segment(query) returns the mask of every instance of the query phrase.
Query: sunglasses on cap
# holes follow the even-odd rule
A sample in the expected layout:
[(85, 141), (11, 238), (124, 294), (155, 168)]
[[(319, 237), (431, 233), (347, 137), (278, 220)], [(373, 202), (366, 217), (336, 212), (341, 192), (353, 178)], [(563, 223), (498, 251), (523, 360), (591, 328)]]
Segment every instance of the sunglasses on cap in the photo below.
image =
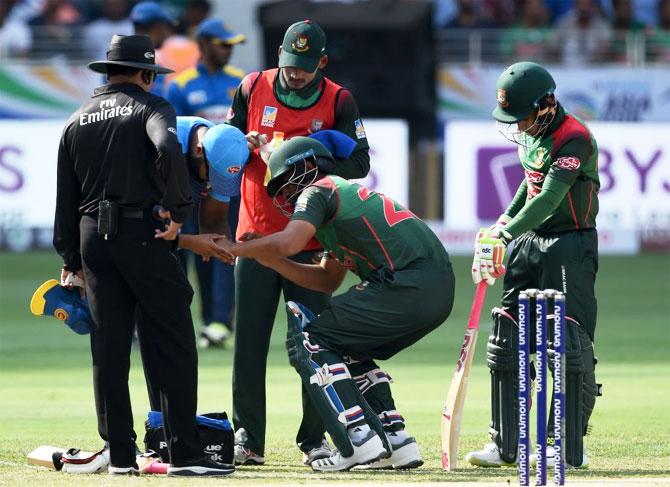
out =
[(312, 159), (316, 159), (315, 154), (313, 149), (309, 149), (308, 151), (295, 155), (291, 157), (286, 160), (286, 165), (292, 165), (302, 160), (306, 160), (312, 158)]
[(214, 45), (219, 47), (224, 46), (228, 47), (232, 47), (234, 45), (229, 42), (225, 40), (217, 38), (209, 38), (209, 42)]

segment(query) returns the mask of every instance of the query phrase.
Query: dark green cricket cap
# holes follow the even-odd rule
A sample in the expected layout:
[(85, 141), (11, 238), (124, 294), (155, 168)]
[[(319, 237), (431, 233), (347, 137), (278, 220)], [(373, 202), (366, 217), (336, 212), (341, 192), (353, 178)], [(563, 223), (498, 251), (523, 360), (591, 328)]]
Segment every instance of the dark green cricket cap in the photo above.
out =
[(304, 20), (293, 24), (287, 29), (282, 43), (278, 66), (279, 68), (288, 67), (296, 67), (304, 70), (308, 72), (314, 72), (318, 65), (321, 56), (325, 54), (326, 44), (326, 34), (320, 26), (311, 20)]

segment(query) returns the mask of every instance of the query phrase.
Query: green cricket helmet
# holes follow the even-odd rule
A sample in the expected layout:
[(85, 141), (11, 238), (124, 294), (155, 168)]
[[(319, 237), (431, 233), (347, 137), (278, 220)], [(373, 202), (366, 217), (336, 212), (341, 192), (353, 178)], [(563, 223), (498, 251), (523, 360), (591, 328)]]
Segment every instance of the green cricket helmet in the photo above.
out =
[(556, 86), (555, 81), (547, 70), (539, 64), (525, 61), (516, 63), (508, 67), (500, 76), (497, 81), (497, 105), (491, 114), (497, 121), (510, 124), (518, 122), (531, 116), (540, 106), (540, 100), (546, 96), (554, 93)]
[(314, 171), (316, 174), (316, 165), (320, 166), (319, 159), (326, 159), (332, 163), (334, 160), (332, 155), (324, 145), (318, 141), (312, 138), (303, 136), (296, 136), (282, 143), (272, 154), (268, 162), (271, 178), (268, 183), (267, 188), (268, 195), (273, 198), (277, 195), (283, 185), (289, 183), (307, 186), (304, 180), (307, 172), (309, 171), (306, 166), (305, 161), (312, 159), (315, 165)]

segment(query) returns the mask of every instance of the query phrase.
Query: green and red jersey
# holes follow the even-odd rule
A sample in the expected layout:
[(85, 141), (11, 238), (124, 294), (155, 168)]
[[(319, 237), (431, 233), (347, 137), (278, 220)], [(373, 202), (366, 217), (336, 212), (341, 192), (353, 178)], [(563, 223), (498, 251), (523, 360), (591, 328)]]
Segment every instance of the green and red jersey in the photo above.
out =
[[(514, 199), (506, 211), (509, 216), (513, 217), (506, 228), (514, 238), (528, 230), (553, 233), (562, 231), (595, 228), (598, 209), (598, 192), (600, 185), (597, 166), (598, 150), (597, 144), (592, 134), (583, 122), (559, 106), (555, 117), (545, 134), (540, 139), (523, 134), (519, 148), (519, 157), (525, 173), (525, 177)], [(533, 204), (535, 198), (550, 201), (550, 204)]]
[(305, 189), (296, 202), (292, 220), (305, 220), (317, 228), (316, 238), (330, 255), (336, 257), (341, 264), (358, 275), (363, 280), (375, 269), (386, 267), (393, 271), (398, 271), (417, 259), (436, 260), (440, 263), (448, 263), (448, 255), (440, 241), (427, 225), (410, 211), (386, 196), (336, 176), (327, 176)]

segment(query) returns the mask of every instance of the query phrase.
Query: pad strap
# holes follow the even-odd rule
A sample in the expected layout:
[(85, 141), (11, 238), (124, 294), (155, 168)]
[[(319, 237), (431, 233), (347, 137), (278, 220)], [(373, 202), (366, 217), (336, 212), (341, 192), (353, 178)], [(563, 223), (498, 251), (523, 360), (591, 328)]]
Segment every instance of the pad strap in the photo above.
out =
[(392, 410), (388, 411), (384, 411), (378, 415), (380, 419), (385, 428), (392, 426), (402, 425), (404, 429), (404, 422), (405, 424), (404, 417), (396, 410)]
[(303, 338), (303, 345), (308, 352), (308, 353), (313, 354), (326, 350), (318, 345), (319, 344), (312, 343), (309, 338), (309, 334), (306, 332), (302, 332)]
[(326, 387), (340, 380), (351, 379), (351, 376), (347, 368), (344, 363), (339, 363), (331, 364), (325, 363), (320, 367), (315, 361), (311, 360), (311, 363), (314, 368), (315, 372), (310, 378), (310, 384), (316, 384), (322, 387)]
[(362, 375), (357, 376), (353, 378), (361, 393), (365, 394), (369, 389), (378, 384), (383, 383), (392, 383), (393, 381), (392, 377), (387, 373), (380, 368), (376, 368)]
[(494, 307), (491, 313), (493, 318), (494, 317), (495, 319), (495, 315), (500, 315), (506, 318), (516, 325), (518, 326), (518, 325), (515, 318), (504, 308)]
[(345, 410), (339, 415), (338, 419), (344, 424), (348, 426), (364, 421), (364, 413), (363, 409), (359, 406), (354, 406)]

